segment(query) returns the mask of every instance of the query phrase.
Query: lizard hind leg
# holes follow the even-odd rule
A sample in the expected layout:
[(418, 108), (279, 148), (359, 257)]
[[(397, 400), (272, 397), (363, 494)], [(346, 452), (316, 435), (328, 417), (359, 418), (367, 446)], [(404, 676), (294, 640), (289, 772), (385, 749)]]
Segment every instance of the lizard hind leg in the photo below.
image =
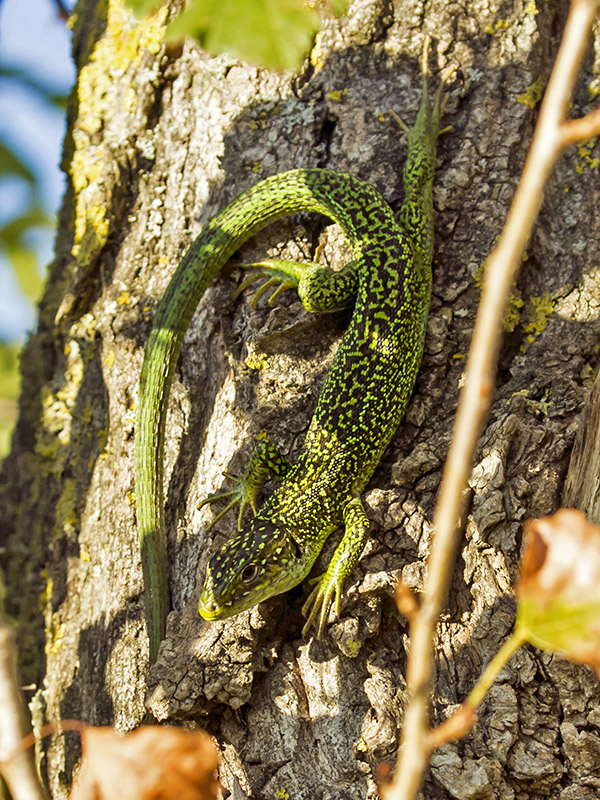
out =
[(327, 313), (337, 311), (351, 306), (356, 296), (359, 271), (359, 262), (351, 261), (339, 270), (335, 271), (328, 267), (318, 264), (311, 264), (301, 277), (298, 288), (298, 294), (305, 308), (309, 311), (315, 313)]
[(211, 521), (207, 527), (207, 531), (230, 510), (239, 504), (239, 509), (237, 527), (240, 532), (242, 528), (244, 512), (249, 504), (255, 516), (258, 510), (257, 503), (259, 494), (263, 486), (269, 478), (278, 481), (282, 479), (289, 468), (289, 463), (274, 443), (269, 440), (265, 434), (260, 434), (244, 475), (240, 477), (228, 473), (224, 473), (226, 477), (234, 480), (233, 489), (218, 493), (204, 499), (197, 505), (197, 510), (210, 503), (223, 499), (230, 499), (226, 505)]
[(273, 286), (278, 286), (269, 298), (269, 305), (273, 305), (280, 293), (288, 289), (297, 289), (300, 300), (308, 311), (315, 313), (324, 313), (340, 310), (351, 305), (356, 294), (359, 266), (357, 262), (350, 262), (337, 272), (317, 262), (300, 262), (280, 260), (269, 260), (257, 263), (238, 265), (245, 269), (256, 271), (244, 279), (234, 293), (234, 297), (238, 297), (241, 292), (260, 279), (267, 279), (252, 296), (251, 305), (255, 307), (260, 297)]
[(290, 289), (297, 289), (301, 279), (303, 271), (311, 267), (310, 263), (305, 264), (291, 261), (273, 259), (259, 262), (236, 265), (240, 268), (251, 272), (236, 289), (233, 295), (234, 300), (248, 287), (260, 280), (267, 279), (253, 294), (250, 301), (252, 308), (256, 308), (257, 303), (261, 296), (273, 286), (277, 287), (269, 298), (268, 303), (272, 306), (279, 295), (284, 291)]

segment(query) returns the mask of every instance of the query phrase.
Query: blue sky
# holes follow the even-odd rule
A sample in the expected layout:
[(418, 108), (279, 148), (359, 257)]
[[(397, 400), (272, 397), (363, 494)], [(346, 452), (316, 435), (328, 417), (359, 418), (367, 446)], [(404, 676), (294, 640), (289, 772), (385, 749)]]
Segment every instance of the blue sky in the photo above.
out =
[[(0, 64), (25, 70), (52, 91), (68, 93), (76, 74), (70, 55), (70, 32), (65, 22), (58, 17), (55, 0), (0, 0)], [(64, 187), (64, 177), (58, 167), (65, 128), (64, 114), (33, 91), (3, 78), (0, 82), (0, 139), (21, 157), (38, 178), (41, 202), (52, 215), (58, 210)], [(35, 323), (34, 311), (19, 290), (10, 265), (0, 255), (0, 340), (19, 340)], [(22, 181), (2, 179), (0, 175), (0, 222), (5, 222), (22, 211), (28, 202), (27, 188)], [(41, 266), (51, 260), (54, 231), (34, 233)]]

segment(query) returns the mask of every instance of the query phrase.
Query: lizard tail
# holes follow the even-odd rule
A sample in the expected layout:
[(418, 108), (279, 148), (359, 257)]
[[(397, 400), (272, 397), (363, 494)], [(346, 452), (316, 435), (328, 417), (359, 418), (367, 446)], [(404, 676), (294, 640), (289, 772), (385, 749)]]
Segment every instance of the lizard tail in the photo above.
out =
[(149, 642), (150, 664), (155, 661), (165, 632), (167, 615), (170, 609), (167, 551), (164, 516), (163, 462), (166, 415), (172, 379), (184, 336), (199, 301), (220, 270), (238, 248), (260, 228), (287, 214), (310, 211), (324, 214), (340, 224), (351, 247), (360, 239), (352, 215), (347, 212), (348, 206), (358, 209), (379, 206), (380, 198), (372, 188), (358, 179), (324, 169), (295, 170), (268, 178), (242, 194), (209, 222), (187, 251), (175, 272), (157, 309), (147, 345), (141, 374), (135, 437), (135, 474), (137, 519), (142, 561)]

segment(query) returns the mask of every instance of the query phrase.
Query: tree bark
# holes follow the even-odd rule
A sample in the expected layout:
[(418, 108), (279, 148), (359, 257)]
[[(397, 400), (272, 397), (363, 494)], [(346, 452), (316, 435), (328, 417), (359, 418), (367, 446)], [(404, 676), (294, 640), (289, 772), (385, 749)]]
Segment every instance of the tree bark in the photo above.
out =
[[(22, 679), (39, 687), (30, 699), (35, 722), (72, 717), (129, 731), (142, 721), (145, 701), (158, 719), (206, 726), (222, 748), (222, 780), (236, 798), (375, 799), (377, 765), (394, 759), (402, 721), (408, 626), (395, 609), (393, 591), (398, 576), (419, 590), (430, 539), (430, 523), (478, 299), (482, 263), (501, 230), (536, 121), (535, 95), (548, 78), (567, 10), (557, 3), (433, 2), (355, 0), (343, 20), (327, 22), (299, 75), (280, 75), (221, 56), (212, 59), (191, 43), (165, 50), (160, 19), (136, 25), (116, 0), (79, 0), (73, 34), (79, 84), (71, 99), (63, 166), (69, 178), (38, 328), (24, 348), (20, 418), (2, 476), (3, 559), (11, 612), (18, 622)], [(195, 509), (199, 500), (223, 486), (222, 470), (240, 472), (263, 428), (292, 459), (299, 447), (347, 316), (311, 317), (291, 291), (251, 309), (248, 293), (233, 299), (240, 271), (228, 270), (203, 298), (186, 337), (171, 396), (166, 453), (167, 519), (172, 612), (158, 662), (148, 673), (141, 570), (134, 513), (133, 436), (138, 377), (153, 311), (185, 249), (218, 208), (260, 179), (291, 168), (317, 166), (347, 171), (373, 184), (397, 210), (401, 202), (405, 138), (388, 113), (391, 108), (412, 124), (420, 98), (419, 57), (424, 33), (433, 34), (431, 68), (457, 65), (445, 117), (453, 130), (440, 139), (435, 195), (437, 235), (433, 293), (424, 360), (410, 407), (365, 496), (375, 532), (345, 592), (340, 619), (321, 640), (300, 635), (307, 584), (228, 621), (206, 624), (197, 613), (198, 592), (208, 556), (233, 532), (233, 513), (206, 533), (214, 508)], [(512, 626), (522, 520), (557, 509), (581, 409), (598, 366), (600, 231), (597, 145), (569, 150), (558, 164), (507, 314), (496, 397), (473, 470), (465, 530), (439, 635), (434, 719), (442, 720), (465, 696)], [(589, 670), (526, 647), (513, 658), (485, 702), (479, 723), (467, 739), (436, 751), (423, 790), (423, 798), (592, 799), (600, 786), (599, 685)], [(325, 245), (321, 258), (337, 267), (346, 257), (338, 228), (305, 215), (272, 226), (242, 249), (242, 262), (270, 256), (311, 260), (318, 243)], [(54, 798), (65, 797), (79, 756), (76, 739), (55, 737), (40, 752), (42, 770)], [(600, 38), (596, 37), (595, 61), (590, 58), (573, 102), (575, 116), (589, 109), (588, 85), (598, 85)]]

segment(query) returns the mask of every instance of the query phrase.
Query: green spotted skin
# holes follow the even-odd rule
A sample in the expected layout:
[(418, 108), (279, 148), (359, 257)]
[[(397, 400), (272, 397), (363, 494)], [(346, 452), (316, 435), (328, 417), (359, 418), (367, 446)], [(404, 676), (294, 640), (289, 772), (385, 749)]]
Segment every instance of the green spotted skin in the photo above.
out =
[(409, 148), (404, 172), (405, 200), (397, 223), (392, 210), (375, 189), (355, 177), (327, 170), (302, 168), (268, 178), (244, 193), (210, 221), (183, 257), (157, 309), (142, 368), (136, 434), (136, 484), (137, 516), (145, 584), (151, 661), (155, 660), (164, 629), (169, 603), (163, 500), (163, 456), (166, 412), (171, 381), (184, 335), (202, 294), (231, 255), (256, 231), (281, 216), (299, 212), (318, 212), (339, 223), (352, 253), (352, 263), (340, 273), (309, 265), (281, 266), (282, 280), (292, 274), (305, 305), (313, 310), (341, 307), (354, 300), (354, 311), (320, 395), (302, 450), (292, 467), (268, 446), (252, 489), (254, 498), (269, 473), (280, 479), (277, 488), (252, 519), (210, 560), (199, 609), (205, 619), (220, 619), (237, 613), (298, 584), (309, 572), (327, 537), (342, 525), (346, 531), (328, 569), (310, 598), (313, 608), (310, 618), (320, 611), (320, 631), (332, 603), (338, 608), (342, 583), (356, 563), (368, 534), (368, 523), (359, 498), (398, 425), (412, 391), (421, 358), (430, 294), (433, 239), (432, 183), (440, 113), (439, 97), (432, 112), (425, 90), (417, 121), (409, 136)]

